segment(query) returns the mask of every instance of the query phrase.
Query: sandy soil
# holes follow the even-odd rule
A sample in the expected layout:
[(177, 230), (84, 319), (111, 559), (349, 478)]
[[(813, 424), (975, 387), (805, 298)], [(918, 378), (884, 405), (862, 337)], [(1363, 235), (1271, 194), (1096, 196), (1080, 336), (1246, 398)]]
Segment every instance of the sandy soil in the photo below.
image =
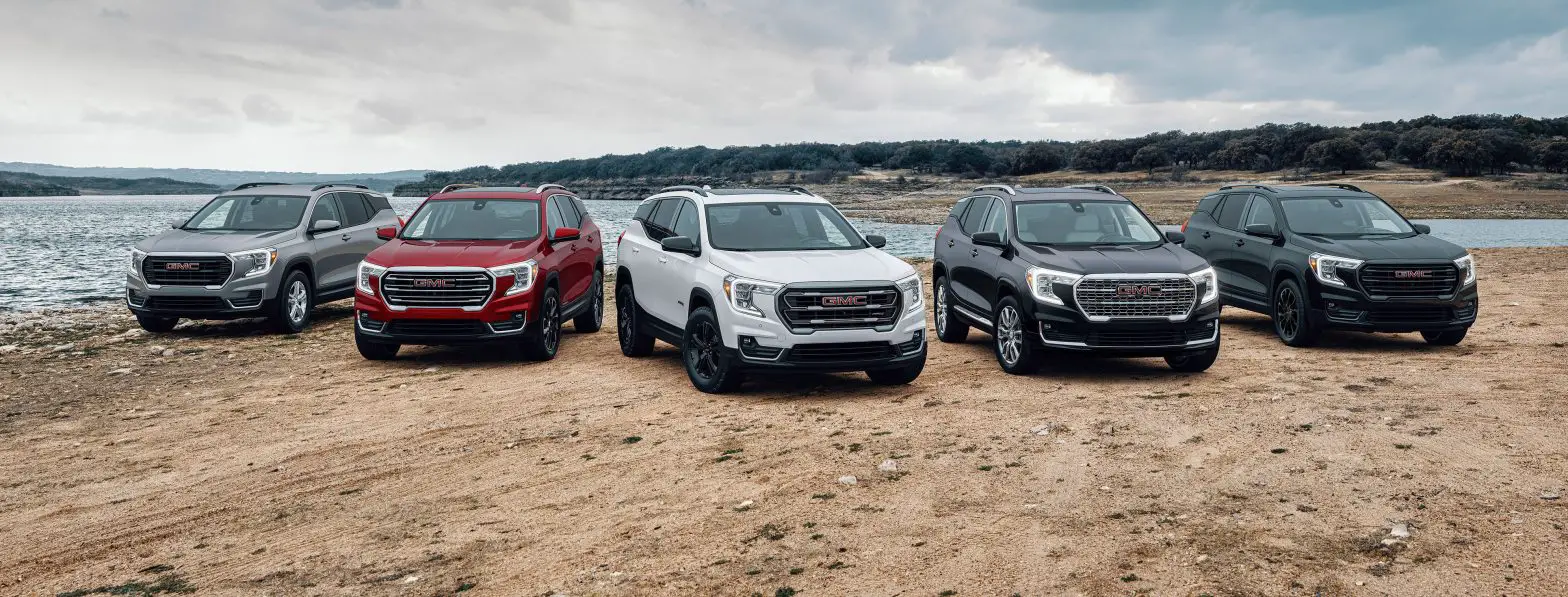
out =
[(619, 355), (613, 329), (566, 337), (560, 358), (546, 363), (509, 362), (485, 350), (411, 349), (392, 364), (362, 361), (351, 345), (347, 303), (324, 306), (318, 323), (301, 336), (268, 335), (254, 322), (186, 326), (162, 338), (145, 335), (118, 311), (75, 311), (43, 320), (12, 317), (0, 332), (0, 595), (55, 595), (64, 591), (194, 589), (201, 595), (588, 595), (673, 594), (858, 595), (1158, 594), (1163, 595), (1553, 595), (1568, 583), (1568, 511), (1558, 496), (1568, 489), (1568, 406), (1562, 398), (1568, 329), (1564, 248), (1477, 251), (1485, 301), (1479, 324), (1461, 347), (1429, 348), (1414, 336), (1331, 335), (1320, 349), (1288, 349), (1274, 339), (1262, 317), (1229, 310), (1224, 319), (1225, 353), (1206, 375), (1174, 375), (1158, 360), (1061, 361), (1033, 377), (1007, 377), (996, 366), (986, 336), (973, 332), (967, 345), (934, 345), (925, 374), (909, 387), (876, 387), (859, 375), (759, 379), (734, 396), (708, 396), (692, 390), (671, 348), (637, 361)]

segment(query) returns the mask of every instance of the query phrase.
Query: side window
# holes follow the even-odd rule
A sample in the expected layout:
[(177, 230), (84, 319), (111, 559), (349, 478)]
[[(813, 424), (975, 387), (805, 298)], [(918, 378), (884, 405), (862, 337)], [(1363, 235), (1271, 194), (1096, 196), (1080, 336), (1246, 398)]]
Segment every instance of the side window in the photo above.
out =
[(307, 225), (307, 227), (314, 226), (315, 223), (322, 220), (332, 220), (343, 224), (343, 220), (336, 201), (333, 194), (328, 194), (320, 197), (317, 202)]
[(1253, 195), (1247, 215), (1244, 220), (1243, 229), (1255, 225), (1266, 225), (1277, 230), (1277, 221), (1275, 213), (1268, 200), (1258, 195)]
[(969, 205), (960, 222), (962, 231), (967, 235), (971, 235), (980, 229), (988, 209), (994, 200), (989, 197), (976, 197), (968, 201)]
[(556, 229), (566, 226), (563, 216), (554, 197), (552, 197), (545, 201), (546, 215), (547, 231), (552, 238)]
[(588, 211), (584, 202), (580, 198), (573, 196), (571, 199), (579, 214), (579, 225), (581, 225), (581, 221), (590, 219)]
[(1233, 194), (1226, 197), (1217, 217), (1218, 224), (1225, 228), (1234, 230), (1239, 229), (1242, 214), (1250, 198), (1250, 194)]
[(700, 228), (698, 208), (693, 202), (682, 200), (680, 209), (673, 226), (673, 231), (676, 236), (683, 236), (696, 241), (700, 238)]
[(642, 222), (646, 222), (650, 220), (653, 211), (659, 202), (657, 201), (643, 201), (638, 207), (634, 215), (633, 219)]
[(369, 207), (364, 200), (362, 195), (355, 193), (333, 193), (337, 199), (344, 219), (342, 223), (344, 227), (350, 227), (362, 225), (370, 220), (371, 214)]
[(379, 195), (362, 195), (371, 207), (371, 211), (372, 217), (380, 212), (393, 209), (389, 201), (385, 196)]
[(1202, 198), (1198, 204), (1197, 211), (1212, 214), (1216, 214), (1215, 209), (1219, 204), (1222, 197), (1221, 195), (1211, 195)]
[(655, 211), (650, 222), (653, 225), (667, 231), (673, 229), (673, 224), (677, 211), (684, 199), (678, 198), (668, 198), (661, 201), (659, 206)]
[(986, 218), (985, 223), (980, 231), (995, 232), (1003, 239), (1007, 238), (1006, 230), (1007, 212), (1005, 201), (993, 200), (993, 205)]
[(972, 201), (969, 196), (958, 201), (950, 211), (949, 216), (957, 220), (961, 220), (965, 210)]

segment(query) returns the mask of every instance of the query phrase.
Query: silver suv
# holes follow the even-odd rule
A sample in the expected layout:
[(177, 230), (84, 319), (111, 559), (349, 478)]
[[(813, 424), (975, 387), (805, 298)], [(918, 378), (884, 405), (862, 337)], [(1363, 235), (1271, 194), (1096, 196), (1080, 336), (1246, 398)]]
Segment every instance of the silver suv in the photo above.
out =
[(293, 185), (274, 183), (247, 183), (214, 198), (188, 219), (172, 222), (172, 229), (133, 246), (126, 281), (126, 302), (144, 329), (154, 332), (171, 331), (180, 318), (204, 319), (269, 318), (279, 331), (296, 334), (307, 326), (313, 305), (353, 296), (358, 264), (369, 253), (394, 235), (401, 223), (386, 197), (359, 184)]

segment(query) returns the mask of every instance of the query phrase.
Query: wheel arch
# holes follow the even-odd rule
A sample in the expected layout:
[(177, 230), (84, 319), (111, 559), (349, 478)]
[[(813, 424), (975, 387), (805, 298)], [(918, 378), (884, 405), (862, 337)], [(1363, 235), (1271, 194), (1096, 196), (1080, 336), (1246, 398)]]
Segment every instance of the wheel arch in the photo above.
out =
[(688, 314), (693, 312), (698, 308), (705, 306), (715, 310), (715, 315), (717, 315), (716, 304), (712, 296), (706, 289), (698, 287), (693, 289), (689, 297), (688, 304)]

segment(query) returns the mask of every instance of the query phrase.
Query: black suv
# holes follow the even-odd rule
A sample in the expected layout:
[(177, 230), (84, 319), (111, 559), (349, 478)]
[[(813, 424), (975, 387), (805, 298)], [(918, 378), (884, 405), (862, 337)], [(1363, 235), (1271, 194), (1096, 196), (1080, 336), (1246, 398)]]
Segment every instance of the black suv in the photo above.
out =
[(1325, 329), (1338, 328), (1372, 332), (1420, 332), (1428, 343), (1445, 346), (1460, 343), (1479, 311), (1476, 273), (1472, 258), (1463, 247), (1430, 236), (1429, 227), (1413, 224), (1377, 196), (1352, 185), (1335, 183), (1298, 186), (1231, 185), (1203, 198), (1185, 227), (1185, 247), (1209, 260), (1218, 272), (1222, 303), (1272, 316), (1277, 335), (1289, 346), (1311, 346)]
[(992, 333), (996, 357), (1004, 371), (1015, 374), (1029, 373), (1037, 364), (1034, 355), (1040, 348), (1126, 356), (1163, 356), (1173, 369), (1191, 373), (1208, 369), (1220, 351), (1218, 300), (1214, 272), (1202, 259), (1180, 247), (1181, 232), (1163, 233), (1129, 200), (1104, 185), (1058, 188), (1015, 188), (1004, 185), (986, 185), (958, 202), (937, 234), (933, 270), (933, 289), (937, 335), (943, 342), (963, 342), (971, 325)]

